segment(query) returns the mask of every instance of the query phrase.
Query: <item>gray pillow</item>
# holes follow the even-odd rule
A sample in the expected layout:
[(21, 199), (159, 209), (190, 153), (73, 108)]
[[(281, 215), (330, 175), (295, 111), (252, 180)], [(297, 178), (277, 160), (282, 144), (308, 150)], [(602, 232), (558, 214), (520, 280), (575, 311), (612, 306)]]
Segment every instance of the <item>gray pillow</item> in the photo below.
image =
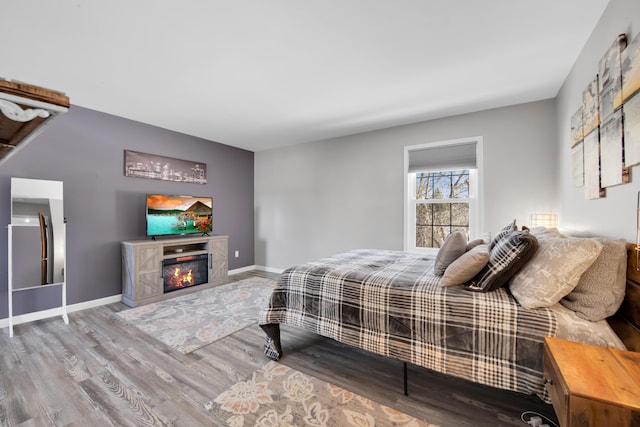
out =
[(624, 239), (593, 238), (602, 244), (602, 250), (591, 266), (582, 274), (576, 287), (559, 302), (564, 306), (576, 312), (578, 317), (591, 321), (600, 321), (614, 314), (621, 305), (625, 295), (626, 281), (626, 243)]
[(466, 283), (470, 280), (487, 265), (490, 256), (488, 243), (484, 243), (474, 247), (452, 262), (446, 269), (442, 278), (439, 283), (443, 287), (459, 285)]
[(478, 273), (466, 287), (469, 290), (483, 292), (491, 291), (499, 288), (503, 286), (524, 266), (527, 261), (533, 257), (538, 247), (537, 239), (527, 231), (512, 231), (511, 233), (502, 237), (490, 250), (490, 256), (489, 261), (485, 267)]
[(442, 276), (448, 266), (459, 257), (466, 252), (467, 240), (465, 234), (459, 231), (456, 231), (449, 234), (445, 240), (436, 257), (434, 265), (434, 274), (438, 276)]

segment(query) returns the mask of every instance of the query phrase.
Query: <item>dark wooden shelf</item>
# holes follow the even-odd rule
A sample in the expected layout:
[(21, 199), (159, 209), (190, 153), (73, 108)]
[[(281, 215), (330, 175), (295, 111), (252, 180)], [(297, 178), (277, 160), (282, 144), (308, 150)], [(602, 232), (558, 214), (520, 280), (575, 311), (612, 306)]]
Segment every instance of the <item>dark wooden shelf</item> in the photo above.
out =
[(0, 165), (39, 134), (45, 127), (62, 114), (68, 111), (70, 104), (69, 98), (64, 94), (60, 92), (24, 83), (0, 79), (0, 100), (10, 102), (24, 111), (31, 109), (39, 109), (48, 112), (48, 117), (37, 116), (28, 121), (17, 121), (0, 112)]

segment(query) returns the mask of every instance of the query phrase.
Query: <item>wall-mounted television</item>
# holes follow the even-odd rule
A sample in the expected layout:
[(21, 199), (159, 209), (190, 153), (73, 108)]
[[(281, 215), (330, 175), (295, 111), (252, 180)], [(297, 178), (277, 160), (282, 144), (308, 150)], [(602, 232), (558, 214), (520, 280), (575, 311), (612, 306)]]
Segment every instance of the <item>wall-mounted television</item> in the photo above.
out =
[(213, 197), (182, 196), (159, 194), (147, 194), (146, 209), (146, 233), (148, 237), (193, 234), (208, 234), (213, 232), (213, 222), (212, 209)]

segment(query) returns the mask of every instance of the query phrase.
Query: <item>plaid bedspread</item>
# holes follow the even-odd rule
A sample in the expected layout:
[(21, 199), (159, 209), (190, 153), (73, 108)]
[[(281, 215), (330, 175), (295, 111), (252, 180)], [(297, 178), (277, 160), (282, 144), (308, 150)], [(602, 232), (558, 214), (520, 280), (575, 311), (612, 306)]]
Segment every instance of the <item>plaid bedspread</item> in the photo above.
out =
[(259, 324), (267, 334), (264, 354), (275, 360), (282, 356), (279, 324), (294, 325), (349, 345), (447, 374), (490, 386), (538, 396), (548, 402), (549, 398), (544, 388), (542, 358), (544, 336), (555, 336), (557, 324), (554, 314), (548, 309), (527, 310), (520, 307), (504, 288), (486, 293), (469, 292), (462, 287), (439, 287), (440, 277), (433, 275), (434, 258), (397, 251), (355, 250), (313, 262), (305, 263), (284, 271), (266, 309), (261, 314)]

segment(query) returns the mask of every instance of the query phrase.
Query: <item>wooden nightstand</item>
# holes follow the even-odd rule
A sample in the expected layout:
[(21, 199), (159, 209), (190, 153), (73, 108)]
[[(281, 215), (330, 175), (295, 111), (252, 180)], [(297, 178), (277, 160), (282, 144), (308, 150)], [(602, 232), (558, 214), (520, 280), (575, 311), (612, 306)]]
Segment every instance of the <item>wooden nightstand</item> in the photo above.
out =
[(560, 423), (561, 427), (586, 426), (640, 426), (640, 353), (619, 350), (578, 343), (547, 337), (545, 341), (544, 362), (544, 375), (547, 388)]

